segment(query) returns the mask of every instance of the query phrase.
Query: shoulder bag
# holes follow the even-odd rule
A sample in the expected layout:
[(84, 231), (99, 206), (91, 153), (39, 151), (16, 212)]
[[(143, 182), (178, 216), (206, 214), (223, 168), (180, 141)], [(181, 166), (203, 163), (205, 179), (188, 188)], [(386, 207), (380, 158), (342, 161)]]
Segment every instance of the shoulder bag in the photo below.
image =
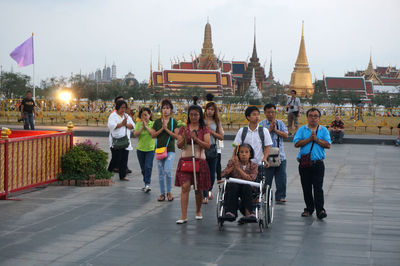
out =
[(126, 131), (126, 135), (120, 138), (116, 138), (112, 137), (112, 145), (114, 149), (118, 150), (123, 149), (127, 149), (125, 148), (129, 147), (129, 140), (127, 132), (127, 128), (125, 125)]
[[(155, 150), (156, 160), (161, 160), (167, 158), (168, 155), (167, 151), (167, 147), (168, 147), (171, 136), (169, 136), (168, 140), (165, 147), (163, 147), (157, 148), (157, 139), (156, 142), (156, 148)], [(173, 133), (173, 118), (171, 118), (171, 130)]]
[[(308, 168), (312, 166), (311, 155), (312, 150), (314, 145), (314, 140), (313, 142), (310, 151), (308, 154), (301, 155), (299, 161), (300, 165), (300, 168)], [(316, 130), (316, 135), (318, 132), (319, 124)]]
[[(277, 147), (271, 147), (270, 150), (269, 155), (267, 159), (268, 163), (269, 163), (269, 167), (278, 167), (281, 165), (280, 146), (280, 139), (279, 135), (275, 133), (278, 137), (277, 138)], [(278, 123), (277, 125), (277, 129), (279, 130)]]

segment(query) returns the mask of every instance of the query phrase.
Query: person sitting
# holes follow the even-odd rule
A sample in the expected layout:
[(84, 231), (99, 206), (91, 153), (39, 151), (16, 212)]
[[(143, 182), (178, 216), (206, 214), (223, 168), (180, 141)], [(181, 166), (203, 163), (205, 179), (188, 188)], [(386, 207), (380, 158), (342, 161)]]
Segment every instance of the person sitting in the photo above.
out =
[(333, 143), (337, 143), (341, 144), (343, 143), (344, 131), (344, 123), (341, 119), (339, 115), (337, 114), (334, 121), (332, 121), (331, 126), (330, 135), (332, 142)]
[[(237, 216), (237, 211), (242, 205), (244, 208), (244, 213), (245, 217), (242, 217), (241, 222), (243, 219), (248, 220), (254, 220), (256, 219), (255, 215), (251, 213), (252, 207), (252, 188), (249, 184), (228, 183), (226, 187), (225, 200), (225, 210), (226, 210), (224, 218), (229, 221), (235, 221)], [(254, 151), (250, 144), (242, 144), (238, 147), (237, 156), (229, 160), (227, 166), (221, 173), (221, 177), (229, 178), (230, 177), (250, 181), (255, 181), (258, 173), (258, 165), (250, 160), (254, 158)], [(239, 197), (241, 199), (241, 203), (239, 207)], [(219, 180), (218, 183), (224, 182), (223, 180)]]

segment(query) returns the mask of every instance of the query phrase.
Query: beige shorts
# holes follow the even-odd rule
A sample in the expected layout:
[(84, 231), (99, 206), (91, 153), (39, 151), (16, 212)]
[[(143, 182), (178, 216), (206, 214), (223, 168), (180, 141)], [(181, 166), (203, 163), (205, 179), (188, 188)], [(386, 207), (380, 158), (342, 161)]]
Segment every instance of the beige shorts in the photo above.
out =
[(288, 128), (291, 128), (293, 123), (294, 123), (294, 126), (297, 130), (298, 126), (298, 116), (296, 115), (292, 112), (288, 113)]

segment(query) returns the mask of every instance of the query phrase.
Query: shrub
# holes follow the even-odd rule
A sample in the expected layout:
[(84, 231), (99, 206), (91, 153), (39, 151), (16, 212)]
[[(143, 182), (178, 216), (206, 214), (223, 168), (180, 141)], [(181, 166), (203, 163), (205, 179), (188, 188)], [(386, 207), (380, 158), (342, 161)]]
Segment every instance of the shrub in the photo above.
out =
[(107, 153), (98, 148), (98, 143), (94, 144), (88, 139), (83, 142), (78, 143), (67, 153), (63, 155), (61, 159), (61, 163), (62, 173), (58, 177), (59, 180), (88, 180), (90, 174), (95, 174), (97, 180), (98, 179), (111, 178), (112, 173), (108, 172), (106, 168), (107, 164)]

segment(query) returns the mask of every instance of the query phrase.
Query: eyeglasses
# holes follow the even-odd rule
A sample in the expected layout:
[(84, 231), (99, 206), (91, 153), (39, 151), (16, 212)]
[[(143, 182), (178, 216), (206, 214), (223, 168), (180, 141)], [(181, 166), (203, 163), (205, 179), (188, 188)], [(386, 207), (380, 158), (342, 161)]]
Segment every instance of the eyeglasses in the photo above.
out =
[(321, 116), (317, 115), (308, 115), (308, 117), (313, 118), (318, 118)]
[(198, 113), (190, 113), (189, 116), (192, 117), (196, 117), (201, 115)]

